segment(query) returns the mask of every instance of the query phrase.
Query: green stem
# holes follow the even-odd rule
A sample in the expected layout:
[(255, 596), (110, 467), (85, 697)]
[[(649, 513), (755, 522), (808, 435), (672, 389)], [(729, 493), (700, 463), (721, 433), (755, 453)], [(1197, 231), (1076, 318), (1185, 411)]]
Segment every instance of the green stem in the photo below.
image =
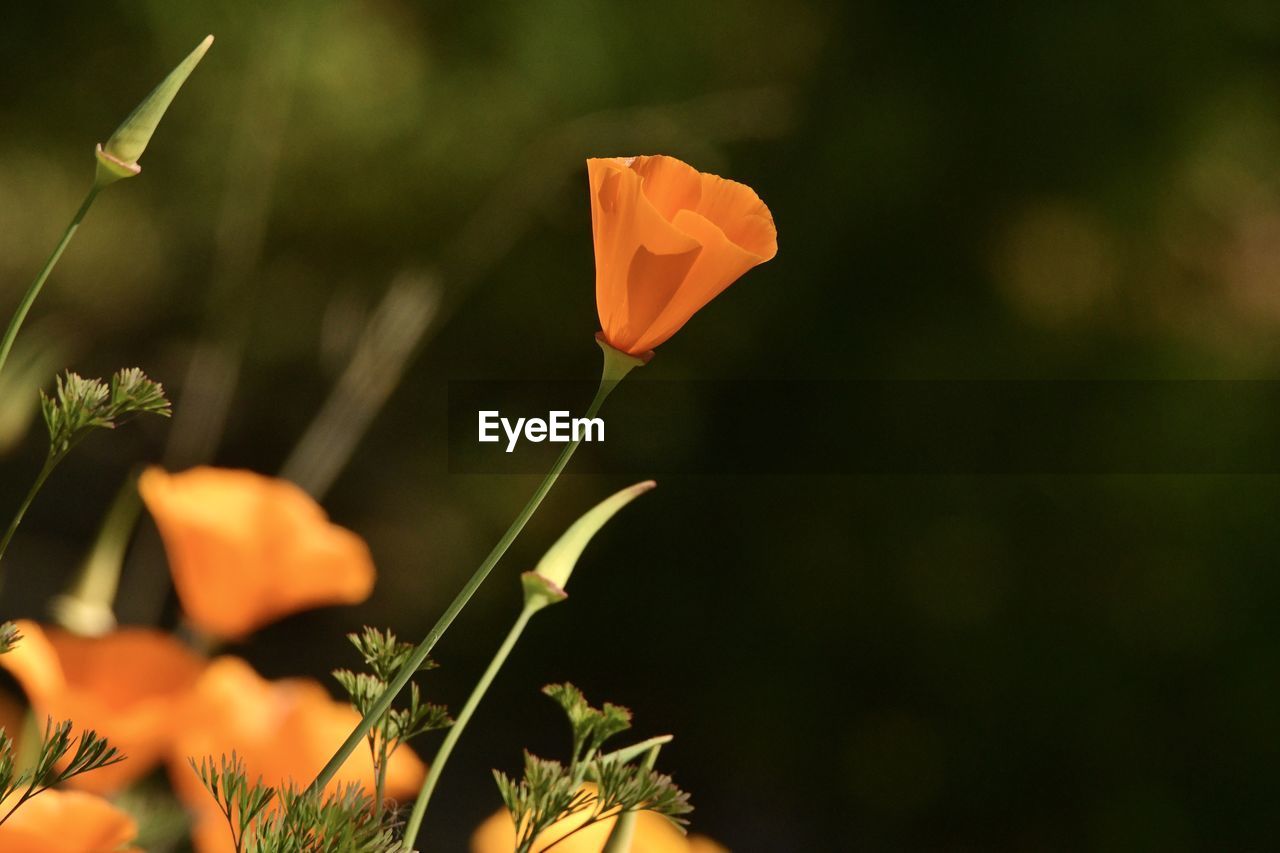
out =
[(103, 521), (93, 547), (67, 592), (56, 597), (50, 605), (55, 622), (74, 633), (86, 636), (97, 636), (112, 630), (116, 624), (114, 608), (124, 558), (141, 509), (141, 502), (136, 486), (140, 469), (134, 469), (125, 479)]
[[(306, 794), (318, 795), (334, 777), (345, 762), (359, 745), (374, 722), (386, 714), (395, 698), (421, 667), (434, 647), (520, 533), (547, 495), (579, 445), (577, 440), (566, 445), (521, 511), (428, 633), (415, 649), (378, 699), (308, 787)], [(625, 354), (601, 342), (604, 353), (604, 364), (600, 385), (585, 415), (588, 419), (596, 415), (606, 398), (631, 369), (644, 363), (641, 359)]]
[(452, 751), (473, 714), (531, 618), (540, 607), (525, 605), (507, 636), (473, 690), (430, 764), (429, 771), (405, 828), (404, 841), (412, 846), (418, 834), (428, 803)]
[(62, 457), (51, 453), (46, 458), (45, 462), (35, 480), (11, 521), (3, 537), (0, 541), (0, 559), (2, 559), (13, 537), (23, 518), (43, 484)]
[(388, 720), (385, 716), (379, 726), (383, 734), (377, 738), (377, 758), (375, 790), (375, 816), (378, 822), (381, 822), (384, 807), (385, 785), (389, 755), (385, 734)]
[(102, 185), (95, 181), (78, 210), (65, 230), (59, 242), (42, 269), (28, 288), (11, 319), (0, 345), (0, 372), (2, 372), (18, 333), (31, 307), (52, 271), (77, 230), (101, 189)]

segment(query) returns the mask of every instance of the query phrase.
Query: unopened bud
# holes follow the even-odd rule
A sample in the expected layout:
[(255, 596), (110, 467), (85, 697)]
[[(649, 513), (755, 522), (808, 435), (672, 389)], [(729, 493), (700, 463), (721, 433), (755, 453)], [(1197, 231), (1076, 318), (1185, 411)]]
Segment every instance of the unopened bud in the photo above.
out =
[(96, 155), (98, 161), (96, 180), (99, 186), (104, 186), (117, 180), (138, 174), (141, 169), (137, 162), (149, 143), (156, 128), (180, 88), (207, 51), (214, 40), (212, 35), (205, 38), (129, 115), (106, 142), (97, 146)]
[(593, 537), (614, 514), (637, 497), (655, 487), (655, 481), (644, 481), (622, 490), (603, 501), (578, 519), (545, 554), (533, 571), (522, 575), (526, 606), (535, 605), (540, 608), (566, 599), (565, 587), (582, 552)]

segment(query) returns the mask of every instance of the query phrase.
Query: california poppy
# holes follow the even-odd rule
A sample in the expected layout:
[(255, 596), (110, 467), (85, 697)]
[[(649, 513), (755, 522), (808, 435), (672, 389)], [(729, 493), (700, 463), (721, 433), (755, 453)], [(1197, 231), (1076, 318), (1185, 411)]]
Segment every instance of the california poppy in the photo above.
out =
[[(311, 679), (264, 680), (244, 661), (234, 657), (222, 657), (211, 662), (196, 687), (190, 713), (173, 745), (169, 770), (177, 793), (198, 815), (193, 834), (199, 853), (220, 853), (233, 850), (226, 820), (187, 761), (211, 757), (215, 760), (234, 751), (243, 760), (250, 780), (261, 777), (265, 785), (277, 786), (291, 782), (300, 788), (310, 783), (361, 718), (348, 704), (333, 700), (321, 684)], [(416, 793), (425, 775), (425, 766), (408, 747), (400, 747), (391, 758), (386, 775), (386, 797), (408, 797)], [(369, 750), (361, 749), (352, 754), (327, 789), (332, 791), (349, 782), (361, 783), (372, 796), (375, 782)]]
[(376, 574), (367, 545), (355, 534), (329, 522), (322, 508), (300, 488), (286, 481), (242, 470), (199, 467), (173, 475), (153, 467), (139, 479), (139, 490), (163, 538), (176, 590), (186, 615), (195, 626), (220, 638), (237, 639), (272, 621), (301, 610), (331, 604), (362, 602), (371, 594)]
[(167, 752), (191, 691), (206, 663), (167, 633), (143, 628), (125, 628), (98, 638), (86, 638), (24, 620), (18, 623), (22, 638), (12, 651), (0, 657), (0, 665), (11, 671), (24, 689), (41, 726), (47, 717), (72, 720), (76, 731), (92, 729), (103, 736), (125, 756), (124, 761), (75, 777), (70, 785), (101, 793), (116, 792), (150, 771)]
[(635, 356), (644, 356), (679, 330), (695, 313), (752, 267), (770, 260), (777, 252), (776, 231), (770, 211), (749, 186), (698, 171), (677, 159), (665, 156), (588, 159), (596, 269), (596, 298), (603, 339), (614, 348)]
[[(137, 849), (127, 846), (138, 835), (135, 821), (127, 814), (96, 795), (78, 791), (48, 790), (30, 799), (14, 812), (0, 827), (0, 850), (9, 853), (138, 853)], [(10, 803), (0, 804), (0, 815), (7, 811)]]
[[(728, 853), (722, 846), (703, 836), (686, 836), (665, 818), (653, 812), (638, 812), (630, 853)], [(538, 853), (550, 847), (557, 853), (600, 853), (612, 831), (616, 818), (609, 817), (579, 831), (568, 834), (587, 821), (588, 815), (583, 813), (558, 822), (541, 834), (532, 847), (533, 853)], [(501, 809), (482, 823), (472, 835), (470, 853), (511, 853), (516, 843), (514, 823), (507, 809)]]

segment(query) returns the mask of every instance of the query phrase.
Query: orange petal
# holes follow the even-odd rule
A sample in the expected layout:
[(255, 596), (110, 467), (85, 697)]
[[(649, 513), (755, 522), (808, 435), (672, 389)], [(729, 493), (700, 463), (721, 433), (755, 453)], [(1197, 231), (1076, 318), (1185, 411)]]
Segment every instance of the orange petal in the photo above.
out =
[[(535, 841), (531, 851), (538, 853), (550, 847), (558, 853), (599, 853), (607, 841), (617, 818), (606, 818), (584, 829), (568, 834), (586, 822), (588, 815), (584, 813), (561, 821), (544, 831)], [(665, 818), (653, 812), (644, 811), (637, 815), (631, 853), (692, 853), (695, 849), (700, 853), (712, 853), (716, 848), (691, 848), (689, 839)], [(494, 813), (477, 828), (471, 839), (471, 853), (509, 853), (515, 847), (516, 837), (514, 823), (509, 812), (504, 808)]]
[(614, 347), (634, 355), (644, 354), (668, 339), (700, 309), (752, 267), (772, 259), (777, 252), (776, 233), (771, 214), (755, 192), (745, 185), (700, 172), (674, 158), (663, 156), (587, 160), (592, 194), (593, 232), (597, 277), (597, 307), (605, 340)]
[(130, 849), (125, 846), (137, 836), (136, 824), (130, 816), (96, 795), (75, 791), (48, 790), (27, 801), (0, 827), (0, 849), (7, 853), (113, 853)]
[(248, 471), (200, 467), (173, 476), (155, 468), (147, 470), (139, 480), (139, 490), (154, 518), (166, 546), (175, 586), (185, 612), (195, 626), (216, 636), (236, 640), (266, 624), (298, 611), (324, 605), (362, 602), (371, 593), (376, 575), (371, 556), (362, 538), (329, 522), (321, 507), (296, 485)]
[[(684, 274), (700, 251), (698, 243), (678, 231), (644, 195), (642, 177), (624, 161), (616, 159), (587, 161), (592, 191), (593, 233), (595, 247), (597, 308), (606, 340), (616, 348), (635, 354), (634, 341), (643, 334), (681, 284)], [(673, 188), (663, 201), (670, 202), (676, 196)]]
[[(319, 683), (309, 679), (265, 680), (239, 658), (223, 657), (211, 663), (196, 688), (196, 701), (170, 756), (170, 774), (178, 795), (197, 812), (196, 848), (201, 853), (219, 853), (231, 849), (225, 821), (186, 760), (230, 755), (233, 749), (244, 762), (250, 779), (261, 777), (269, 785), (293, 783), (303, 787), (311, 781), (358, 723), (360, 716), (345, 703), (333, 700)], [(407, 746), (398, 749), (388, 767), (386, 793), (389, 798), (407, 798), (417, 793), (425, 774), (425, 766)], [(359, 782), (372, 794), (374, 783), (372, 762), (367, 749), (358, 749), (329, 784), (330, 792), (349, 782)]]
[(671, 222), (680, 210), (693, 209), (700, 203), (702, 192), (702, 176), (696, 169), (675, 158), (661, 155), (635, 157), (629, 166), (633, 172), (641, 178), (644, 197), (666, 221)]
[(758, 258), (757, 264), (773, 259), (777, 252), (777, 234), (771, 213), (755, 192), (746, 185), (709, 174), (701, 174), (701, 197), (693, 210), (713, 223), (737, 246)]
[(125, 761), (75, 778), (71, 785), (100, 793), (116, 792), (150, 771), (168, 750), (195, 682), (204, 668), (204, 661), (168, 634), (148, 629), (128, 628), (97, 638), (80, 637), (56, 628), (45, 628), (25, 620), (19, 625), (23, 636), (15, 650), (0, 658), (0, 664), (12, 672), (26, 692), (40, 725), (48, 717), (73, 720), (76, 732), (91, 729), (104, 736), (127, 757)]
[(650, 325), (645, 335), (635, 342), (642, 351), (652, 350), (675, 334), (698, 311), (751, 268), (762, 262), (761, 258), (746, 251), (729, 240), (721, 229), (708, 219), (692, 210), (682, 210), (676, 214), (675, 225), (698, 241), (702, 247), (701, 252), (682, 280), (680, 288), (668, 299), (661, 312)]
[(39, 624), (29, 620), (16, 620), (21, 637), (11, 653), (0, 655), (0, 665), (11, 672), (19, 682), (33, 704), (38, 707), (54, 701), (66, 693), (66, 680), (57, 652)]

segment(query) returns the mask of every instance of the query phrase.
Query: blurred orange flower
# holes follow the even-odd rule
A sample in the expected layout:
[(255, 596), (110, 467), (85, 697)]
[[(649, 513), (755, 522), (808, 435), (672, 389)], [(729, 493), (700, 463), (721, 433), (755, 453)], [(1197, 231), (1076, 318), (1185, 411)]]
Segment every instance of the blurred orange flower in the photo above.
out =
[(147, 773), (166, 755), (190, 693), (206, 663), (168, 634), (148, 629), (126, 628), (98, 638), (80, 637), (59, 629), (24, 620), (17, 623), (23, 637), (11, 652), (0, 657), (0, 665), (12, 672), (28, 696), (41, 726), (46, 716), (73, 720), (76, 732), (93, 728), (126, 756), (122, 762), (73, 778), (70, 785), (101, 793), (118, 791)]
[(752, 267), (772, 259), (777, 252), (776, 231), (770, 211), (749, 186), (700, 172), (679, 160), (665, 156), (588, 159), (596, 269), (596, 298), (604, 342), (631, 355), (642, 356), (671, 337), (700, 309)]
[[(630, 853), (728, 853), (727, 849), (704, 836), (685, 836), (665, 818), (653, 812), (639, 812), (637, 819)], [(586, 822), (588, 815), (582, 814), (558, 822), (541, 834), (532, 847), (533, 853), (539, 853), (551, 846), (558, 853), (601, 853), (617, 818), (609, 817), (571, 835), (565, 835)], [(509, 812), (504, 807), (478, 826), (471, 840), (471, 853), (511, 853), (516, 843), (514, 823)]]
[[(141, 853), (128, 845), (137, 835), (136, 824), (130, 816), (96, 795), (77, 791), (48, 790), (27, 801), (0, 827), (0, 849), (7, 853), (112, 853), (130, 851)], [(6, 811), (10, 805), (6, 802), (1, 808)]]
[(301, 489), (286, 481), (240, 470), (199, 467), (173, 475), (153, 467), (139, 479), (139, 490), (158, 527), (168, 553), (174, 584), (185, 612), (195, 626), (220, 638), (237, 639), (272, 621), (301, 610), (331, 604), (362, 602), (371, 594), (376, 574), (367, 545), (356, 534), (330, 523), (321, 507)]
[[(188, 758), (218, 757), (235, 751), (244, 761), (249, 778), (272, 786), (292, 781), (302, 787), (311, 781), (358, 723), (360, 717), (348, 704), (334, 700), (318, 682), (308, 679), (264, 680), (245, 662), (235, 657), (221, 657), (211, 662), (195, 689), (192, 710), (175, 742), (169, 772), (179, 796), (193, 808), (197, 817), (194, 833), (198, 853), (222, 853), (233, 850), (226, 821), (188, 762)], [(390, 799), (415, 795), (425, 776), (425, 766), (408, 747), (402, 747), (391, 757), (386, 776), (386, 794)], [(359, 782), (372, 794), (375, 782), (371, 758), (366, 748), (355, 751), (328, 787), (331, 791), (346, 783)]]

